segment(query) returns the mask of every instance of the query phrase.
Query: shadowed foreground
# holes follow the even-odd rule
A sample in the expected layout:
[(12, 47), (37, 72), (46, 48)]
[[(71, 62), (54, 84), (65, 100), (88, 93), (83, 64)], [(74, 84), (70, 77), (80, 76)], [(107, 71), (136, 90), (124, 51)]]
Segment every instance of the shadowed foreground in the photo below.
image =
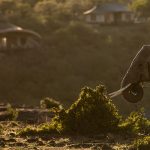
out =
[(143, 150), (144, 148), (149, 149), (150, 145), (150, 121), (144, 117), (144, 110), (140, 110), (136, 112), (133, 112), (126, 118), (120, 115), (116, 107), (112, 102), (106, 92), (105, 86), (100, 85), (93, 89), (87, 87), (83, 88), (76, 102), (71, 105), (69, 109), (64, 109), (60, 107), (55, 108), (55, 113), (52, 117), (49, 122), (31, 124), (21, 121), (0, 121), (0, 146), (4, 148), (19, 149), (55, 149), (87, 149), (118, 150), (131, 150), (136, 149)]
[(69, 136), (58, 136), (44, 135), (39, 137), (37, 136), (33, 136), (21, 137), (16, 134), (17, 133), (23, 128), (29, 125), (12, 121), (6, 121), (0, 123), (1, 128), (3, 128), (3, 132), (1, 133), (0, 140), (0, 147), (5, 148), (9, 148), (14, 150), (25, 149), (25, 150), (30, 149), (37, 149), (50, 150), (48, 149), (56, 150), (63, 149), (61, 150), (72, 149), (88, 149), (86, 150), (95, 149), (118, 149), (119, 147), (119, 150), (124, 149), (128, 149), (129, 145), (130, 145), (134, 138), (120, 137), (122, 136), (111, 134), (112, 133), (104, 134), (100, 134), (96, 136)]

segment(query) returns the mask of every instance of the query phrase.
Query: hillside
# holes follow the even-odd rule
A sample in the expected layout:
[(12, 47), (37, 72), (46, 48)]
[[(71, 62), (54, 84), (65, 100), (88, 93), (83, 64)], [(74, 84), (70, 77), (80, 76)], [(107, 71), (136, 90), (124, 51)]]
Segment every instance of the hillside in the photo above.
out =
[[(101, 82), (107, 86), (109, 92), (116, 90), (120, 87), (120, 83), (130, 63), (137, 52), (143, 44), (149, 44), (150, 35), (149, 32), (149, 24), (140, 24), (120, 26), (90, 26), (84, 23), (78, 22), (71, 22), (67, 27), (58, 29), (50, 34), (43, 34), (43, 45), (42, 49), (16, 52), (1, 53), (1, 59), (0, 68), (1, 72), (0, 77), (0, 92), (1, 90), (0, 99), (3, 100), (23, 104), (25, 103), (30, 105), (39, 103), (39, 100), (45, 97), (51, 97), (61, 101), (65, 104), (71, 103), (77, 96), (78, 91), (85, 85), (93, 87)], [(120, 103), (125, 102), (122, 100), (117, 102)], [(147, 101), (143, 102), (147, 104)]]
[[(1, 21), (6, 20), (19, 26), (36, 31), (42, 35), (42, 44), (41, 49), (24, 50), (0, 52), (0, 57), (0, 101), (21, 104), (32, 105), (39, 104), (40, 100), (46, 97), (51, 97), (61, 102), (66, 106), (69, 106), (76, 98), (81, 88), (86, 85), (92, 87), (96, 86), (101, 82), (106, 85), (108, 92), (112, 92), (120, 88), (120, 83), (133, 58), (142, 45), (150, 43), (150, 34), (149, 23), (119, 25), (93, 26), (86, 24), (82, 19), (84, 11), (92, 7), (95, 3), (88, 0), (83, 2), (82, 0), (77, 3), (73, 1), (49, 0), (45, 1), (37, 0), (28, 1), (20, 0), (18, 3), (13, 0), (10, 1), (2, 0), (0, 4), (1, 12)], [(113, 101), (118, 104), (121, 110), (128, 109), (132, 106), (120, 97)], [(144, 99), (142, 102), (141, 106), (147, 106), (148, 102), (148, 96), (146, 93)], [(122, 108), (124, 105), (128, 106)]]

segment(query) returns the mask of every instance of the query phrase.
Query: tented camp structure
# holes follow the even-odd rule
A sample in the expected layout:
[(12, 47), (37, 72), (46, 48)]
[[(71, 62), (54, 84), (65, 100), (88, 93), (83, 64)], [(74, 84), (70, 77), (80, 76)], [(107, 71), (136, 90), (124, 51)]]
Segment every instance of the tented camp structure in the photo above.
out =
[(121, 23), (129, 23), (134, 22), (134, 14), (126, 5), (118, 3), (105, 3), (100, 5), (100, 4), (95, 6), (91, 9), (86, 11), (85, 13), (84, 11), (84, 17), (86, 22), (92, 24), (104, 24)]
[(22, 27), (17, 26), (7, 22), (3, 22), (5, 23), (0, 23), (0, 50), (17, 49), (21, 48), (22, 49), (36, 48), (40, 46), (40, 43), (39, 45), (41, 38), (41, 36), (37, 33), (31, 30), (20, 28)]

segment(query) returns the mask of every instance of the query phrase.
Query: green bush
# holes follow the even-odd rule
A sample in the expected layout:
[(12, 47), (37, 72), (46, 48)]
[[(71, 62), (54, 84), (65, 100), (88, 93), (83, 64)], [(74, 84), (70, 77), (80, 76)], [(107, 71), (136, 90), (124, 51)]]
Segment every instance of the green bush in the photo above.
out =
[(107, 95), (105, 87), (102, 85), (100, 85), (95, 88), (97, 89), (92, 89), (88, 87), (86, 87), (82, 89), (78, 99), (75, 103), (73, 103), (69, 109), (65, 111), (66, 110), (62, 110), (53, 120), (54, 124), (55, 125), (57, 130), (64, 133), (87, 134), (96, 134), (108, 132), (115, 132), (118, 128), (118, 124), (120, 120), (120, 115), (119, 117), (118, 111), (114, 104), (112, 102)]
[[(146, 118), (144, 116), (144, 110), (142, 109), (136, 112), (132, 112), (126, 119), (122, 119), (122, 117), (120, 116), (116, 107), (112, 102), (107, 94), (107, 92), (105, 86), (101, 85), (99, 85), (94, 89), (87, 87), (85, 87), (82, 89), (78, 99), (71, 105), (69, 109), (65, 110), (66, 109), (59, 109), (59, 111), (56, 111), (56, 114), (54, 118), (52, 118), (51, 122), (40, 125), (36, 128), (32, 129), (26, 129), (26, 128), (20, 132), (20, 135), (39, 134), (37, 135), (44, 134), (78, 134), (85, 135), (98, 134), (111, 132), (112, 133), (116, 133), (130, 135), (147, 134), (150, 132), (150, 121)], [(49, 103), (49, 98), (48, 101)]]
[(136, 112), (131, 112), (131, 113), (128, 117), (128, 118), (123, 121), (119, 124), (119, 126), (121, 130), (121, 133), (123, 130), (123, 134), (125, 131), (125, 133), (132, 134), (137, 134), (139, 133), (146, 134), (150, 132), (150, 120), (148, 120), (148, 119), (144, 117), (144, 110), (142, 109)]
[(57, 101), (51, 98), (48, 98), (48, 97), (40, 101), (40, 104), (41, 108), (45, 108), (49, 109), (54, 108), (60, 108), (61, 110), (62, 106), (58, 101)]
[(37, 132), (36, 128), (30, 127), (29, 126), (23, 129), (18, 132), (18, 135), (23, 136), (33, 136), (37, 134)]
[(150, 148), (150, 136), (147, 136), (145, 137), (134, 141), (133, 145), (133, 149), (142, 150), (149, 150)]
[[(100, 85), (95, 88), (97, 89), (92, 89), (88, 87), (82, 88), (81, 92), (77, 101), (75, 101), (68, 110), (61, 109), (52, 120), (49, 124), (40, 125), (36, 130), (37, 135), (38, 134), (45, 133), (50, 133), (71, 134), (84, 134), (82, 135), (89, 134), (97, 134), (111, 132), (116, 132), (118, 129), (118, 125), (120, 121), (120, 116), (117, 109), (107, 95), (106, 88), (102, 85)], [(20, 135), (26, 135), (27, 132), (32, 132), (32, 130), (23, 130)], [(35, 131), (34, 129), (33, 132)]]
[(23, 136), (36, 136), (36, 135), (40, 136), (40, 135), (42, 136), (45, 135), (43, 136), (48, 135), (50, 134), (50, 135), (54, 134), (55, 135), (59, 133), (59, 131), (57, 131), (55, 126), (51, 123), (52, 124), (48, 123), (44, 123), (44, 124), (39, 125), (37, 128), (32, 126), (27, 126), (27, 127), (23, 129), (18, 132), (18, 135)]
[(11, 104), (8, 103), (7, 105), (7, 109), (9, 116), (8, 118), (11, 120), (16, 120), (18, 116), (18, 111), (16, 109), (12, 108)]

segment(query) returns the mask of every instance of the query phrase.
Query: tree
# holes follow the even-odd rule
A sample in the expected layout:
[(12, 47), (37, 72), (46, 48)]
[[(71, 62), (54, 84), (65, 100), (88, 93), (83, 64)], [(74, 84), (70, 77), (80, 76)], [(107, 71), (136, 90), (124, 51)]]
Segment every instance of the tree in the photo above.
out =
[(36, 12), (42, 15), (51, 15), (56, 11), (57, 7), (57, 2), (54, 0), (49, 1), (51, 0), (43, 0), (45, 1), (40, 1), (37, 3), (36, 4), (34, 8), (35, 12)]
[(1, 0), (0, 3), (0, 12), (3, 16), (4, 17), (8, 18), (9, 16), (14, 14), (14, 11), (16, 7), (16, 2), (12, 0)]
[(131, 4), (131, 8), (137, 12), (138, 12), (138, 15), (142, 17), (146, 18), (150, 16), (150, 1), (148, 0), (134, 0)]

